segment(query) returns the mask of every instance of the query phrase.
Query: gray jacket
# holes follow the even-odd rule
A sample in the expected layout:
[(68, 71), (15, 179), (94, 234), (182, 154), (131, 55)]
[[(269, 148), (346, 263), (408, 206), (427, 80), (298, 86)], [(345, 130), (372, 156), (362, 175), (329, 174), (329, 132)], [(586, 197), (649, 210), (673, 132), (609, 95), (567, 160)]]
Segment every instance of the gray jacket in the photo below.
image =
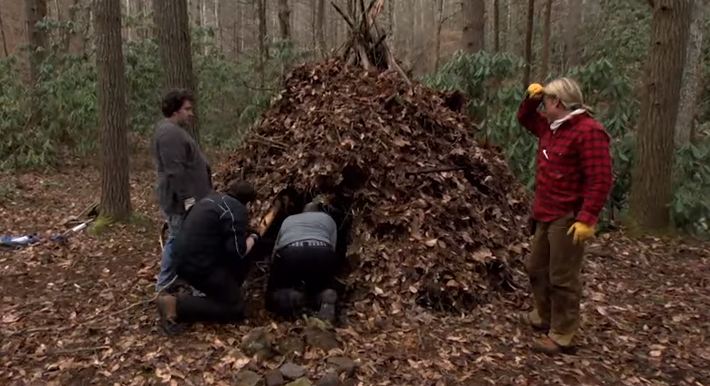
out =
[(321, 241), (330, 245), (334, 250), (337, 242), (337, 227), (335, 222), (332, 217), (323, 212), (304, 212), (287, 217), (282, 224), (278, 234), (274, 249), (276, 251), (294, 242), (310, 240)]
[(197, 201), (211, 192), (212, 188), (210, 168), (206, 158), (193, 138), (182, 128), (166, 119), (157, 123), (151, 147), (158, 175), (157, 192), (160, 208), (168, 215), (184, 213), (184, 199), (193, 198)]

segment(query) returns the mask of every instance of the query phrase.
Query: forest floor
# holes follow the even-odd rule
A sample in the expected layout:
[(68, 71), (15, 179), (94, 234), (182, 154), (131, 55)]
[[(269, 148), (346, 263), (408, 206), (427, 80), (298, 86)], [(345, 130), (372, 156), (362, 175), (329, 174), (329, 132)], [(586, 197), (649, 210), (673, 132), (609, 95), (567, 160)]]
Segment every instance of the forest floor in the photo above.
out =
[[(154, 278), (159, 266), (158, 230), (161, 222), (152, 191), (154, 176), (148, 160), (132, 164), (131, 191), (135, 217), (130, 223), (112, 226), (101, 234), (78, 233), (65, 245), (45, 241), (22, 249), (0, 249), (0, 384), (90, 384), (183, 384), (258, 385), (264, 372), (290, 362), (302, 366), (313, 385), (330, 369), (346, 370), (340, 376), (348, 385), (524, 385), (547, 384), (710, 385), (710, 243), (691, 240), (649, 238), (632, 239), (620, 232), (600, 236), (589, 245), (584, 273), (586, 282), (583, 309), (584, 318), (577, 355), (552, 357), (531, 353), (530, 344), (537, 335), (518, 321), (518, 315), (529, 307), (524, 294), (504, 295), (463, 315), (439, 314), (414, 306), (391, 315), (357, 313), (345, 307), (347, 322), (332, 331), (333, 345), (312, 337), (313, 323), (305, 319), (291, 322), (270, 320), (263, 312), (256, 312), (242, 325), (194, 325), (185, 335), (169, 338), (160, 333), (154, 303)], [(50, 233), (64, 230), (62, 220), (78, 213), (98, 197), (99, 173), (92, 167), (71, 166), (56, 172), (0, 175), (0, 234)], [(252, 357), (243, 351), (242, 337), (260, 326), (275, 339), (272, 355)]]

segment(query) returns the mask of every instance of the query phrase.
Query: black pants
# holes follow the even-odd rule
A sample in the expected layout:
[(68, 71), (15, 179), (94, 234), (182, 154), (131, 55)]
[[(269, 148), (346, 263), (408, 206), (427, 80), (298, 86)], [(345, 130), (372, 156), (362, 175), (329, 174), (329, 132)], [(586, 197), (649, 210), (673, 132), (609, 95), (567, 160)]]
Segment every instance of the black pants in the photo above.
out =
[(192, 272), (178, 269), (178, 275), (195, 288), (204, 293), (207, 297), (201, 297), (183, 294), (177, 297), (177, 314), (179, 322), (191, 322), (202, 321), (222, 323), (236, 322), (244, 318), (244, 307), (241, 295), (241, 287), (244, 277), (239, 267), (218, 266), (206, 274), (196, 274)]
[(274, 291), (282, 289), (295, 289), (303, 292), (309, 297), (317, 296), (319, 292), (333, 287), (333, 282), (338, 269), (338, 263), (335, 252), (328, 246), (289, 246), (282, 248), (276, 252), (270, 270), (270, 274), (267, 287), (267, 300)]

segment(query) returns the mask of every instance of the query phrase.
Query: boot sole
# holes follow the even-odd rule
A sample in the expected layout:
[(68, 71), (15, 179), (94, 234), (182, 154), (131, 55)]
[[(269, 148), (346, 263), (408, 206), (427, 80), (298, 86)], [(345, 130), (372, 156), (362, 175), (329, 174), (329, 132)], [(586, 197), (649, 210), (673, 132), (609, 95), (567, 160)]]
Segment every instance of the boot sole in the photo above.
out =
[(575, 346), (557, 346), (557, 350), (549, 350), (545, 348), (535, 346), (531, 349), (535, 352), (545, 354), (549, 356), (553, 356), (562, 354), (565, 355), (572, 355), (576, 354), (577, 350)]
[(322, 305), (317, 315), (318, 319), (332, 323), (334, 323), (336, 318), (335, 311), (335, 306), (331, 304), (326, 304)]
[(520, 315), (520, 321), (527, 326), (531, 327), (534, 331), (540, 332), (544, 332), (546, 335), (549, 331), (550, 327), (546, 325), (540, 325), (533, 323), (530, 319), (526, 313)]
[(186, 325), (180, 323), (176, 323), (169, 320), (165, 314), (163, 307), (160, 306), (160, 303), (156, 301), (160, 320), (159, 323), (161, 329), (165, 335), (170, 336), (174, 336), (182, 334), (186, 330)]

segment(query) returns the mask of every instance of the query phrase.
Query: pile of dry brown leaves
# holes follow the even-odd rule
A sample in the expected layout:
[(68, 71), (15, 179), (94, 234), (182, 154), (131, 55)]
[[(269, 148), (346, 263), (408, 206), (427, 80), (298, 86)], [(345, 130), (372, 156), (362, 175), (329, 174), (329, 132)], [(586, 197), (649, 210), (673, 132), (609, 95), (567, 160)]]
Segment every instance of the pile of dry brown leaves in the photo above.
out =
[(353, 207), (357, 225), (351, 254), (361, 258), (349, 282), (368, 286), (370, 293), (397, 295), (392, 307), (401, 308), (400, 301), (414, 301), (441, 310), (463, 310), (485, 301), (489, 289), (513, 288), (509, 267), (519, 259), (525, 248), (526, 194), (507, 169), (505, 160), (497, 151), (480, 146), (473, 137), (475, 129), (464, 114), (455, 110), (461, 107), (459, 96), (436, 92), (420, 84), (411, 86), (394, 71), (375, 74), (333, 59), (296, 68), (285, 82), (285, 88), (255, 128), (244, 146), (236, 151), (224, 168), (222, 179), (245, 178), (264, 189), (295, 188), (307, 195), (360, 186)]

